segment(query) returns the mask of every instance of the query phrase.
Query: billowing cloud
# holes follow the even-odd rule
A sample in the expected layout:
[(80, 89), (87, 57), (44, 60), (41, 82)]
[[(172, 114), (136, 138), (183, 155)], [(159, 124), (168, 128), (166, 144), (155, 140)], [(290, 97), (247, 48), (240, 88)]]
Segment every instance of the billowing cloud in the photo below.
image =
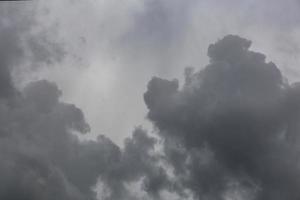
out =
[(176, 183), (184, 189), (189, 189), (193, 194), (195, 199), (298, 199), (300, 195), (298, 188), (300, 181), (299, 160), (298, 155), (299, 109), (299, 89), (298, 84), (290, 85), (284, 81), (280, 71), (273, 62), (266, 62), (263, 54), (255, 52), (249, 50), (251, 42), (238, 36), (229, 35), (208, 47), (208, 54), (211, 63), (201, 71), (195, 72), (191, 69), (186, 69), (186, 82), (180, 89), (177, 80), (170, 81), (154, 77), (149, 83), (148, 90), (144, 95), (145, 101), (149, 109), (148, 117), (158, 129), (158, 133), (164, 142), (164, 151), (167, 159), (174, 171)]
[[(228, 200), (232, 199), (261, 200), (299, 199), (300, 174), (298, 160), (300, 105), (300, 91), (299, 84), (289, 84), (274, 63), (265, 61), (265, 55), (250, 50), (251, 41), (235, 35), (229, 35), (209, 46), (208, 50), (209, 64), (198, 72), (189, 67), (185, 71), (185, 82), (181, 87), (178, 80), (170, 80), (154, 77), (149, 83), (144, 98), (148, 111), (147, 117), (154, 124), (156, 136), (151, 136), (141, 127), (135, 128), (131, 137), (124, 140), (124, 146), (120, 147), (105, 136), (101, 135), (95, 140), (80, 140), (78, 135), (87, 134), (91, 129), (84, 116), (82, 110), (72, 103), (67, 103), (62, 100), (62, 92), (55, 83), (46, 80), (32, 81), (23, 88), (16, 87), (17, 80), (12, 76), (16, 69), (28, 67), (29, 70), (61, 61), (65, 55), (64, 48), (49, 36), (41, 26), (35, 14), (28, 14), (35, 9), (28, 7), (16, 8), (16, 4), (1, 5), (0, 37), (0, 199), (50, 200), (54, 199), (71, 200), (102, 199), (106, 200), (171, 199), (185, 199)], [(115, 36), (122, 47), (127, 49), (125, 39), (137, 49), (141, 43), (151, 36), (154, 45), (149, 51), (157, 49), (156, 45), (164, 43), (167, 50), (183, 34), (171, 19), (173, 15), (166, 15), (166, 10), (171, 13), (176, 13), (176, 6), (170, 9), (165, 2), (149, 1), (145, 4), (146, 12), (140, 12), (140, 4), (136, 3), (138, 9), (128, 7), (136, 11), (133, 16), (127, 16), (129, 31), (124, 34)], [(155, 16), (159, 16), (164, 20), (158, 21)], [(142, 34), (136, 33), (141, 28)], [(136, 40), (130, 37), (139, 36)], [(134, 23), (129, 23), (133, 17)]]
[[(61, 92), (54, 83), (45, 80), (29, 83), (25, 88), (2, 100), (0, 106), (1, 139), (1, 161), (0, 173), (3, 178), (0, 184), (0, 197), (4, 199), (26, 199), (30, 200), (41, 199), (105, 199), (109, 200), (128, 199), (167, 199), (171, 196), (175, 199), (243, 199), (247, 200), (274, 199), (299, 199), (298, 187), (300, 179), (298, 163), (299, 101), (299, 85), (287, 83), (274, 63), (266, 62), (263, 54), (248, 50), (252, 42), (239, 36), (229, 35), (207, 48), (211, 63), (202, 70), (195, 73), (191, 67), (185, 70), (185, 84), (180, 88), (177, 80), (167, 80), (155, 77), (149, 82), (147, 91), (144, 96), (149, 111), (148, 116), (156, 128), (156, 136), (149, 136), (143, 128), (137, 127), (130, 138), (124, 140), (124, 147), (120, 148), (105, 136), (99, 136), (97, 140), (79, 140), (77, 134), (86, 134), (90, 129), (81, 110), (72, 104), (65, 103), (60, 100)], [(140, 190), (140, 195), (132, 192), (134, 183), (138, 186), (135, 190)]]
[(63, 199), (96, 199), (97, 193), (93, 188), (97, 185), (99, 178), (108, 192), (105, 199), (129, 199), (133, 198), (126, 187), (126, 183), (137, 182), (142, 178), (145, 189), (154, 195), (163, 187), (166, 175), (162, 167), (158, 166), (158, 158), (154, 151), (154, 146), (157, 140), (148, 136), (144, 129), (138, 128), (134, 131), (132, 138), (126, 139), (124, 149), (121, 149), (105, 136), (99, 136), (96, 141), (80, 141), (75, 132), (82, 134), (89, 132), (90, 128), (85, 121), (83, 114), (75, 105), (64, 103), (59, 100), (61, 92), (54, 83), (43, 80), (30, 83), (18, 94), (10, 98), (9, 102), (3, 101), (0, 105), (1, 110), (0, 119), (1, 128), (0, 135), (1, 152), (0, 157), (0, 172), (2, 179), (0, 183), (0, 199), (26, 199), (30, 200)]
[[(146, 187), (152, 190), (152, 176), (163, 174), (162, 169), (157, 171), (155, 167), (157, 161), (151, 153), (157, 140), (149, 137), (143, 129), (137, 127), (132, 138), (126, 140), (124, 150), (120, 148), (104, 136), (99, 136), (96, 141), (79, 141), (77, 134), (84, 134), (90, 131), (90, 126), (86, 123), (83, 112), (73, 104), (64, 103), (60, 100), (62, 93), (54, 83), (46, 80), (41, 80), (28, 83), (24, 88), (17, 88), (15, 83), (19, 80), (14, 79), (13, 74), (17, 69), (35, 70), (38, 66), (50, 65), (60, 61), (65, 55), (62, 46), (53, 41), (41, 27), (37, 25), (39, 23), (32, 7), (38, 5), (34, 3), (21, 8), (19, 4), (1, 4), (0, 37), (0, 69), (1, 73), (0, 80), (0, 122), (1, 126), (0, 131), (0, 174), (2, 178), (0, 182), (0, 198), (13, 200), (22, 199), (30, 200), (71, 199), (95, 199), (97, 195), (95, 188), (100, 178), (104, 185), (109, 191), (105, 199), (122, 199), (131, 198), (125, 183), (138, 181), (142, 177), (149, 176)], [(131, 167), (133, 163), (137, 164), (135, 168)]]

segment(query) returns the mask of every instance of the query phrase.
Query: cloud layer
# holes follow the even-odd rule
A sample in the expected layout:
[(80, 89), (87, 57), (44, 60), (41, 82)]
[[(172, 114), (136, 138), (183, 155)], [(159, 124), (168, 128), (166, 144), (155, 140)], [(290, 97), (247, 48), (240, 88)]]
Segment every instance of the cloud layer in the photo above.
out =
[[(181, 87), (178, 80), (168, 80), (155, 77), (149, 82), (144, 98), (148, 111), (147, 116), (155, 128), (155, 135), (150, 135), (141, 127), (136, 127), (131, 136), (125, 140), (122, 148), (101, 134), (96, 140), (80, 140), (78, 136), (89, 132), (90, 128), (80, 108), (61, 100), (62, 92), (55, 83), (45, 80), (31, 82), (21, 89), (17, 87), (12, 75), (16, 69), (30, 66), (29, 70), (62, 61), (65, 53), (64, 47), (49, 39), (48, 35), (36, 28), (37, 20), (34, 14), (30, 16), (21, 8), (18, 15), (10, 14), (17, 9), (8, 4), (1, 7), (0, 36), (0, 199), (48, 200), (52, 199), (73, 200), (99, 199), (110, 200), (186, 199), (225, 200), (235, 199), (256, 200), (299, 199), (300, 174), (298, 160), (300, 105), (300, 92), (299, 83), (289, 84), (274, 63), (266, 61), (263, 54), (250, 50), (251, 41), (236, 35), (228, 35), (208, 47), (209, 64), (200, 71), (188, 67), (185, 71), (185, 81)], [(161, 24), (146, 20), (155, 16), (165, 6), (150, 3), (148, 11), (135, 24), (139, 27), (146, 23), (151, 27), (164, 27), (162, 35), (154, 33), (154, 40), (164, 41), (169, 29)], [(147, 28), (144, 33), (148, 34)]]
[[(124, 199), (151, 199), (170, 198), (171, 194), (183, 199), (187, 198), (212, 200), (219, 199), (288, 199), (295, 200), (300, 197), (298, 190), (300, 176), (298, 162), (299, 102), (300, 92), (298, 83), (291, 85), (284, 81), (280, 71), (273, 62), (267, 63), (263, 54), (248, 50), (252, 42), (239, 36), (229, 35), (208, 47), (210, 64), (196, 73), (191, 67), (185, 70), (185, 84), (179, 88), (178, 80), (167, 80), (156, 77), (149, 82), (147, 91), (144, 95), (145, 102), (149, 110), (148, 117), (156, 128), (156, 137), (150, 136), (141, 128), (136, 128), (131, 138), (126, 139), (122, 149), (104, 136), (99, 136), (96, 141), (80, 141), (75, 133), (85, 134), (90, 130), (81, 110), (74, 105), (62, 102), (60, 98), (62, 93), (55, 84), (45, 80), (30, 83), (21, 91), (15, 88), (10, 79), (10, 63), (15, 60), (13, 51), (9, 51), (7, 61), (2, 64), (2, 69), (6, 71), (1, 79), (5, 91), (16, 91), (10, 95), (4, 92), (1, 98), (0, 111), (1, 135), (1, 163), (0, 172), (2, 179), (0, 186), (0, 198), (5, 199), (94, 199), (98, 198), (111, 200)], [(135, 183), (139, 186), (142, 197), (133, 193), (130, 185)], [(18, 49), (13, 46), (12, 41), (9, 45), (11, 49)], [(16, 37), (12, 33), (8, 37)]]

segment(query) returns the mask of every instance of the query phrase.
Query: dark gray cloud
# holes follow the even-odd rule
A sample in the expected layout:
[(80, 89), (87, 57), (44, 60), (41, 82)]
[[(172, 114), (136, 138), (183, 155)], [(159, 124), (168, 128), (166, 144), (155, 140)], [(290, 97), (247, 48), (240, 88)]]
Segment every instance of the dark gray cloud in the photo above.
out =
[[(132, 139), (127, 139), (124, 151), (104, 136), (99, 136), (96, 141), (80, 142), (74, 131), (81, 134), (90, 132), (90, 127), (85, 121), (82, 111), (74, 105), (65, 103), (60, 100), (62, 93), (54, 83), (44, 80), (29, 83), (21, 90), (16, 88), (11, 73), (17, 68), (29, 66), (28, 70), (34, 70), (38, 66), (44, 63), (48, 65), (54, 62), (58, 62), (64, 55), (60, 50), (60, 46), (52, 45), (42, 33), (36, 35), (31, 33), (32, 24), (29, 19), (35, 19), (27, 16), (20, 21), (11, 14), (4, 12), (2, 20), (0, 35), (1, 47), (1, 75), (0, 80), (1, 84), (0, 119), (1, 126), (0, 131), (0, 174), (2, 178), (0, 182), (0, 198), (13, 200), (22, 199), (30, 200), (57, 199), (96, 199), (96, 193), (93, 189), (97, 184), (99, 178), (103, 179), (104, 185), (110, 190), (107, 199), (120, 199), (131, 198), (124, 183), (136, 181), (143, 177), (147, 176), (147, 188), (152, 187), (150, 175), (156, 175), (163, 172), (154, 170), (156, 162), (153, 156), (148, 153), (154, 148), (155, 140), (148, 137), (143, 129), (136, 129)], [(18, 9), (6, 5), (10, 11), (17, 11)], [(132, 168), (132, 163), (136, 163), (136, 168)]]
[[(132, 138), (126, 140), (124, 149), (121, 149), (106, 137), (100, 135), (96, 141), (80, 141), (76, 134), (84, 134), (90, 131), (90, 126), (86, 123), (82, 111), (74, 105), (62, 102), (60, 98), (62, 93), (54, 83), (44, 80), (37, 81), (28, 83), (24, 88), (18, 89), (12, 74), (16, 69), (25, 68), (29, 71), (45, 65), (51, 65), (62, 60), (65, 55), (63, 46), (59, 45), (48, 36), (44, 29), (40, 30), (39, 22), (34, 13), (35, 9), (29, 7), (38, 5), (34, 3), (21, 8), (14, 4), (7, 4), (1, 5), (0, 36), (0, 75), (1, 94), (0, 105), (0, 146), (1, 150), (0, 157), (0, 198), (12, 200), (23, 199), (28, 200), (73, 199), (77, 200), (95, 199), (97, 194), (93, 189), (100, 178), (109, 192), (105, 199), (133, 199), (126, 187), (126, 183), (137, 181), (143, 177), (148, 177), (144, 184), (146, 189), (156, 192), (155, 185), (153, 188), (153, 181), (159, 181), (159, 175), (164, 173), (160, 167), (156, 168), (157, 161), (152, 153), (156, 140), (149, 137), (143, 129), (137, 127)], [(132, 167), (132, 163), (136, 163), (136, 168)]]
[[(100, 199), (108, 200), (173, 199), (169, 196), (164, 196), (164, 192), (182, 199), (226, 200), (230, 199), (279, 200), (284, 199), (299, 200), (300, 194), (297, 189), (300, 183), (300, 175), (298, 158), (300, 107), (299, 102), (300, 96), (299, 84), (290, 84), (285, 81), (280, 71), (274, 63), (265, 61), (265, 55), (249, 50), (252, 41), (233, 35), (229, 35), (209, 46), (207, 54), (210, 60), (208, 66), (196, 73), (191, 67), (185, 70), (185, 82), (181, 88), (178, 80), (167, 80), (156, 77), (150, 81), (144, 99), (149, 111), (147, 116), (154, 125), (156, 136), (149, 136), (143, 128), (137, 127), (130, 138), (125, 139), (123, 149), (102, 134), (95, 140), (80, 140), (77, 135), (89, 133), (90, 128), (81, 109), (70, 103), (66, 103), (61, 100), (62, 91), (54, 83), (43, 80), (28, 83), (23, 89), (17, 89), (13, 75), (14, 70), (24, 67), (33, 70), (37, 67), (61, 61), (65, 55), (64, 49), (41, 28), (35, 14), (28, 14), (35, 9), (27, 7), (17, 8), (15, 4), (7, 4), (0, 7), (1, 13), (0, 28), (0, 158), (0, 199), (48, 200), (53, 199), (73, 200)], [(154, 46), (163, 42), (167, 50), (182, 33), (172, 20), (172, 10), (180, 7), (181, 3), (169, 9), (166, 2), (146, 1), (146, 12), (136, 15), (132, 31), (122, 37), (129, 37), (128, 43), (139, 46), (147, 38), (151, 38), (149, 43), (154, 42), (153, 50), (158, 48)], [(132, 192), (131, 184), (138, 184), (142, 197)], [(140, 27), (141, 33), (137, 39), (129, 40)], [(98, 186), (103, 187), (101, 191), (96, 190)], [(121, 41), (121, 45), (127, 45)]]
[[(178, 195), (183, 199), (256, 199), (298, 199), (300, 195), (297, 188), (300, 180), (298, 163), (299, 101), (299, 84), (289, 84), (285, 82), (279, 69), (271, 62), (266, 62), (263, 54), (248, 50), (252, 42), (237, 36), (229, 35), (207, 48), (211, 63), (202, 70), (195, 72), (189, 67), (185, 72), (185, 84), (180, 88), (178, 81), (153, 78), (148, 85), (148, 90), (143, 97), (149, 109), (148, 118), (155, 124), (157, 137), (151, 137), (141, 128), (136, 128), (131, 138), (125, 139), (124, 148), (120, 148), (104, 136), (99, 136), (96, 141), (80, 141), (73, 132), (86, 133), (89, 128), (80, 109), (71, 104), (64, 103), (59, 100), (61, 92), (53, 83), (42, 81), (31, 83), (13, 98), (12, 104), (1, 103), (2, 113), (1, 119), (3, 126), (1, 133), (3, 168), (0, 172), (5, 178), (0, 195), (4, 198), (20, 198), (19, 194), (28, 199), (49, 199), (53, 198), (72, 199), (96, 199), (96, 193), (93, 189), (99, 181), (107, 190), (106, 194), (98, 194), (104, 199), (110, 200), (125, 199), (140, 199), (128, 190), (128, 184), (138, 183), (146, 199), (163, 199), (163, 191)], [(160, 141), (163, 149), (162, 153), (154, 149)]]
[(294, 199), (298, 199), (300, 195), (298, 188), (300, 181), (298, 150), (299, 114), (299, 89), (298, 84), (292, 85), (285, 83), (279, 69), (271, 62), (267, 63), (263, 54), (255, 52), (249, 50), (251, 42), (238, 36), (229, 35), (208, 47), (208, 55), (210, 59), (210, 65), (198, 72), (194, 72), (190, 69), (186, 69), (186, 81), (182, 88), (179, 88), (177, 80), (171, 81), (153, 77), (148, 86), (148, 91), (144, 94), (145, 101), (149, 109), (148, 117), (158, 129), (158, 133), (163, 139), (166, 158), (171, 164), (176, 175), (177, 183), (184, 189), (192, 190), (195, 199)]
[(87, 133), (90, 129), (80, 109), (74, 105), (61, 102), (59, 99), (61, 92), (54, 83), (43, 80), (30, 83), (21, 92), (10, 98), (10, 103), (1, 102), (0, 122), (1, 126), (0, 135), (0, 146), (1, 150), (0, 157), (0, 173), (2, 178), (0, 182), (0, 199), (26, 199), (30, 200), (57, 199), (96, 199), (96, 192), (92, 190), (97, 183), (99, 178), (110, 191), (106, 199), (132, 199), (124, 184), (137, 181), (144, 177), (145, 189), (154, 194), (158, 191), (155, 187), (162, 187), (164, 183), (160, 181), (162, 175), (166, 177), (162, 168), (157, 167), (158, 157), (152, 153), (156, 140), (149, 137), (143, 129), (137, 127), (132, 137), (126, 140), (124, 150), (120, 148), (104, 136), (99, 136), (96, 141), (80, 141), (74, 132), (82, 134)]

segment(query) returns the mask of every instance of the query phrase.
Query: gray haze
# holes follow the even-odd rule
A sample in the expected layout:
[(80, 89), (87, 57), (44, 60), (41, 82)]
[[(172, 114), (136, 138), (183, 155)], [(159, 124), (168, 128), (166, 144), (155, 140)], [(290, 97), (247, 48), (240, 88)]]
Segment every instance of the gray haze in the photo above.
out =
[(300, 171), (299, 167), (300, 95), (298, 63), (299, 43), (299, 4), (296, 0), (274, 1), (272, 5), (267, 1), (230, 1), (226, 2), (186, 0), (131, 0), (121, 3), (117, 0), (105, 1), (54, 0), (50, 1), (0, 2), (0, 199), (11, 200), (160, 200), (279, 200), (283, 199), (300, 200)]

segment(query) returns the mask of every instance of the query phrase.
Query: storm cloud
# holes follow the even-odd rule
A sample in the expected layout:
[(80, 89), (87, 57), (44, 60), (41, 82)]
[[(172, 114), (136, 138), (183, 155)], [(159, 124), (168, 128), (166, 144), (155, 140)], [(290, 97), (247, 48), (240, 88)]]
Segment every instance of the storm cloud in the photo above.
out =
[(24, 199), (28, 200), (59, 199), (96, 199), (98, 193), (95, 188), (100, 178), (103, 188), (107, 188), (107, 192), (98, 194), (102, 199), (134, 199), (126, 187), (126, 183), (136, 182), (144, 177), (143, 185), (155, 195), (156, 187), (161, 187), (163, 183), (157, 185), (156, 180), (164, 179), (166, 175), (162, 168), (158, 166), (158, 156), (152, 153), (157, 140), (148, 136), (145, 130), (139, 127), (134, 130), (132, 138), (126, 139), (124, 149), (121, 149), (105, 136), (99, 136), (96, 141), (79, 141), (77, 134), (84, 134), (90, 131), (90, 127), (85, 121), (82, 111), (74, 105), (65, 103), (59, 100), (61, 92), (55, 84), (45, 80), (29, 83), (20, 93), (10, 98), (9, 102), (2, 99), (0, 107), (0, 121), (1, 125), (0, 136), (1, 151), (0, 156), (0, 173), (2, 178), (0, 182), (0, 199)]
[[(188, 199), (199, 200), (230, 200), (234, 199), (251, 200), (279, 200), (283, 199), (298, 200), (300, 196), (299, 188), (300, 180), (299, 157), (300, 83), (290, 84), (275, 64), (266, 60), (266, 55), (251, 50), (251, 41), (236, 35), (228, 35), (209, 46), (207, 52), (209, 64), (200, 70), (186, 68), (184, 72), (185, 81), (181, 86), (178, 80), (169, 80), (157, 77), (151, 78), (143, 99), (148, 109), (147, 117), (154, 127), (153, 133), (149, 134), (142, 126), (134, 128), (131, 136), (125, 139), (122, 148), (106, 136), (99, 134), (96, 140), (83, 139), (91, 130), (82, 110), (76, 105), (62, 101), (63, 93), (55, 83), (48, 80), (31, 81), (23, 87), (17, 87), (18, 80), (13, 74), (20, 69), (34, 71), (42, 67), (61, 64), (66, 55), (64, 44), (49, 36), (40, 23), (33, 7), (39, 3), (33, 3), (24, 7), (16, 4), (5, 4), (0, 7), (0, 175), (0, 199), (15, 200), (91, 200), (95, 199), (108, 200)], [(180, 30), (170, 16), (166, 15), (166, 10), (177, 13), (177, 6), (170, 9), (165, 1), (149, 1), (146, 5), (146, 12), (136, 12), (133, 28), (121, 37), (120, 44), (123, 48), (135, 47), (129, 54), (136, 51), (143, 42), (151, 44), (149, 52), (157, 50), (156, 45), (163, 43), (166, 49), (174, 45), (176, 40), (182, 36), (184, 30)], [(162, 57), (168, 57), (166, 52)], [(146, 40), (151, 36), (153, 40)], [(146, 50), (139, 53), (146, 54)], [(136, 33), (141, 28), (142, 32)]]
[[(298, 199), (300, 195), (298, 189), (300, 178), (298, 162), (300, 96), (299, 83), (289, 84), (274, 63), (265, 61), (265, 55), (249, 50), (252, 41), (233, 35), (229, 35), (209, 46), (208, 51), (210, 62), (206, 67), (199, 71), (189, 68), (185, 69), (185, 82), (180, 88), (178, 80), (167, 80), (155, 77), (148, 83), (148, 89), (144, 95), (145, 102), (149, 110), (148, 117), (155, 127), (155, 136), (150, 136), (142, 127), (137, 127), (130, 138), (125, 139), (123, 149), (101, 134), (97, 140), (79, 140), (77, 134), (85, 134), (91, 130), (82, 111), (73, 104), (65, 103), (60, 100), (62, 93), (54, 83), (44, 80), (29, 83), (25, 88), (19, 90), (10, 85), (16, 92), (9, 96), (2, 96), (0, 106), (1, 142), (0, 197), (4, 199), (105, 199), (109, 200), (126, 199), (159, 199), (170, 198), (172, 194), (182, 199), (243, 199), (247, 200), (274, 199)], [(132, 192), (131, 184), (137, 184), (143, 195), (139, 196)], [(163, 151), (156, 150), (159, 146)]]
[[(45, 80), (31, 81), (21, 88), (17, 87), (18, 80), (14, 77), (14, 72), (20, 69), (29, 71), (33, 71), (45, 66), (49, 67), (55, 63), (60, 63), (65, 56), (63, 44), (58, 44), (41, 27), (31, 6), (38, 6), (34, 3), (20, 8), (18, 4), (1, 4), (0, 36), (0, 81), (1, 85), (0, 106), (0, 173), (1, 177), (0, 186), (0, 198), (12, 200), (24, 199), (28, 200), (65, 199), (96, 199), (98, 195), (103, 199), (129, 199), (133, 198), (126, 187), (126, 183), (137, 181), (142, 177), (147, 177), (147, 188), (152, 186), (152, 176), (158, 176), (164, 173), (160, 167), (155, 167), (158, 161), (152, 152), (157, 139), (150, 138), (142, 128), (136, 128), (131, 138), (126, 139), (124, 149), (121, 149), (105, 136), (100, 136), (95, 140), (81, 141), (77, 134), (84, 134), (90, 131), (90, 127), (85, 120), (83, 112), (73, 104), (63, 102), (61, 98), (62, 92), (55, 83)], [(104, 194), (98, 194), (97, 188), (98, 179), (108, 191)], [(136, 163), (136, 168), (132, 167), (132, 163)]]
[(180, 88), (177, 80), (166, 80), (155, 77), (148, 83), (148, 91), (144, 94), (145, 101), (149, 109), (148, 117), (158, 129), (158, 135), (164, 140), (164, 150), (166, 158), (170, 163), (176, 177), (175, 183), (186, 189), (192, 191), (195, 199), (298, 199), (300, 195), (298, 188), (300, 179), (298, 154), (299, 139), (298, 135), (299, 129), (299, 84), (288, 84), (274, 63), (265, 61), (265, 55), (249, 50), (252, 41), (233, 35), (229, 35), (208, 47), (208, 55), (211, 63), (202, 70), (195, 72), (190, 68), (186, 69), (186, 77), (185, 84)]

